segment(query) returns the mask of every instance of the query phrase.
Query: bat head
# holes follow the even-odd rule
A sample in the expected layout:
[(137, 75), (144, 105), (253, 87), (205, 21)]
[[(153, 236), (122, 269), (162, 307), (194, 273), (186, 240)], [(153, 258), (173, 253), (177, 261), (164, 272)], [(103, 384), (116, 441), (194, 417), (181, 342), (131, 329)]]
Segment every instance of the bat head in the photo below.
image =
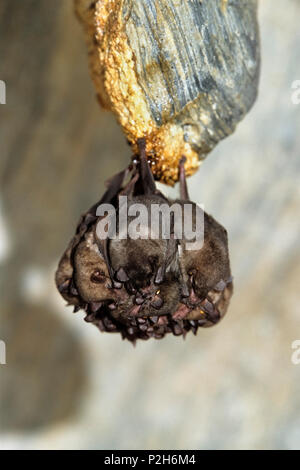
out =
[[(169, 251), (169, 240), (162, 237), (161, 232), (161, 227), (156, 227), (156, 236), (153, 232), (151, 224), (151, 205), (165, 203), (166, 199), (158, 195), (145, 195), (131, 198), (128, 203), (128, 214), (132, 213), (132, 209), (139, 212), (138, 219), (130, 215), (126, 219), (123, 225), (118, 221), (116, 238), (108, 240), (108, 256), (114, 277), (118, 281), (124, 283), (129, 283), (136, 290), (144, 289), (150, 286), (151, 282), (158, 285), (172, 257)], [(132, 236), (132, 228), (137, 229), (137, 234), (138, 238)]]
[(94, 238), (94, 231), (92, 230), (86, 233), (83, 240), (78, 245), (74, 253), (74, 278), (75, 284), (81, 298), (87, 303), (96, 302), (102, 302), (111, 299), (113, 300), (113, 294), (112, 285), (106, 263), (103, 256), (99, 250), (98, 246)]

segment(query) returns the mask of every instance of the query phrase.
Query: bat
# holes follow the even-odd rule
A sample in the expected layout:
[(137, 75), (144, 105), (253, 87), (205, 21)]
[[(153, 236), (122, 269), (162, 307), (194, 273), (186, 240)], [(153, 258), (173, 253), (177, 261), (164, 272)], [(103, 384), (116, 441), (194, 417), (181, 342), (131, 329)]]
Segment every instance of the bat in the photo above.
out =
[(105, 219), (101, 216), (97, 216), (97, 208), (102, 204), (111, 204), (117, 215), (122, 211), (119, 196), (127, 196), (127, 208), (130, 214), (130, 209), (142, 204), (149, 215), (153, 206), (164, 204), (170, 207), (175, 202), (182, 206), (187, 203), (192, 205), (192, 223), (193, 229), (197, 228), (196, 219), (196, 204), (189, 200), (184, 168), (185, 158), (181, 159), (179, 169), (180, 191), (180, 199), (175, 201), (166, 198), (157, 188), (146, 155), (145, 144), (142, 139), (139, 145), (139, 153), (128, 168), (111, 178), (106, 191), (101, 200), (81, 217), (75, 234), (61, 260), (56, 275), (57, 287), (65, 300), (74, 307), (75, 313), (82, 308), (86, 313), (85, 321), (95, 324), (101, 331), (116, 332), (134, 343), (137, 339), (162, 338), (167, 334), (184, 335), (191, 330), (196, 333), (198, 328), (211, 326), (219, 321), (226, 312), (232, 292), (232, 287), (226, 230), (208, 214), (204, 213), (204, 244), (199, 250), (187, 250), (188, 240), (183, 236), (180, 240), (175, 237), (176, 228), (173, 216), (169, 220), (170, 238), (164, 238), (162, 227), (159, 227), (158, 234), (154, 239), (149, 218), (139, 220), (139, 230), (151, 236), (144, 238), (123, 237), (129, 230), (130, 224), (135, 221), (135, 215), (130, 215), (124, 220), (116, 217), (116, 230), (115, 237), (98, 238), (97, 224)]

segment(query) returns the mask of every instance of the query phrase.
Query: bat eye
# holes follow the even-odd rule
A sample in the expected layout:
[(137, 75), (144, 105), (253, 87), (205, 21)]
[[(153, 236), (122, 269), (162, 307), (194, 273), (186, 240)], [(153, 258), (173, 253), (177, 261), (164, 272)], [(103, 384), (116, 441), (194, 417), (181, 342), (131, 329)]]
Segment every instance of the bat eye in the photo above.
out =
[(93, 283), (103, 283), (105, 280), (105, 275), (103, 271), (97, 270), (92, 273), (91, 278), (90, 278)]

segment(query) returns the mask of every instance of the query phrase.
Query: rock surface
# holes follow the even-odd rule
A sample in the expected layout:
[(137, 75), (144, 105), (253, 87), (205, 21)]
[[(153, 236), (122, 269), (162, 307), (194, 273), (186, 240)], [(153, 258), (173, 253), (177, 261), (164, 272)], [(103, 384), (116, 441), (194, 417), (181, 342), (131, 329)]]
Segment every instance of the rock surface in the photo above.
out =
[(232, 133), (238, 123), (252, 106), (257, 93), (260, 51), (256, 0), (204, 0), (200, 1), (180, 0), (138, 0), (100, 0), (93, 2), (86, 0), (75, 0), (76, 9), (87, 33), (91, 70), (100, 102), (114, 112), (134, 150), (137, 151), (136, 140), (145, 137), (148, 155), (151, 160), (153, 172), (158, 180), (172, 185), (178, 178), (178, 164), (183, 154), (187, 158), (186, 170), (189, 175), (197, 170), (199, 163), (215, 146), (219, 141)]

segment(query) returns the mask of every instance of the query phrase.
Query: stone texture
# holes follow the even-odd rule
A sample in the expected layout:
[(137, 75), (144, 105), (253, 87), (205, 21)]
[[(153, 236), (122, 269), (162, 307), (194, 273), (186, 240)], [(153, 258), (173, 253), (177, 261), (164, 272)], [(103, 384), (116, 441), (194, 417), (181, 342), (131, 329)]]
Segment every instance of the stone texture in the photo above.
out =
[(178, 180), (178, 164), (183, 154), (186, 158), (186, 170), (188, 175), (192, 174), (199, 168), (199, 159), (203, 160), (219, 141), (231, 134), (253, 104), (257, 93), (260, 57), (259, 36), (257, 21), (257, 0), (204, 0), (200, 1), (180, 0), (138, 0), (98, 0), (94, 3), (87, 0), (75, 0), (76, 10), (87, 34), (91, 72), (100, 101), (106, 107), (114, 112), (135, 152), (138, 138), (145, 138), (148, 157), (151, 161), (153, 172), (157, 180), (172, 185)]

